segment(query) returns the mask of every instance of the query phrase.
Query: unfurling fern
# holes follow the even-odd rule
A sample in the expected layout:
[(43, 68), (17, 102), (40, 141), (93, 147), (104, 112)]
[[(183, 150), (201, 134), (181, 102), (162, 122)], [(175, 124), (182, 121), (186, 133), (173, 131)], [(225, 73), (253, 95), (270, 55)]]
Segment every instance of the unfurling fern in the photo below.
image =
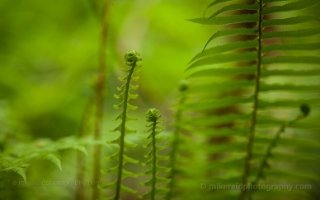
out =
[(125, 55), (126, 65), (131, 69), (123, 70), (129, 74), (124, 78), (119, 78), (119, 80), (126, 82), (121, 86), (116, 89), (121, 92), (119, 95), (115, 95), (115, 98), (122, 99), (121, 103), (115, 106), (116, 109), (121, 109), (121, 113), (117, 116), (115, 120), (121, 120), (121, 123), (111, 132), (120, 132), (120, 134), (116, 140), (112, 141), (112, 143), (120, 145), (118, 151), (106, 159), (117, 159), (117, 164), (110, 169), (105, 171), (105, 173), (112, 172), (116, 173), (116, 180), (113, 182), (104, 186), (109, 188), (114, 186), (115, 190), (115, 194), (107, 199), (113, 199), (117, 200), (120, 199), (120, 194), (124, 192), (135, 193), (137, 192), (130, 188), (123, 185), (121, 181), (127, 177), (136, 177), (139, 175), (128, 171), (124, 169), (125, 163), (130, 163), (137, 164), (139, 161), (129, 157), (125, 155), (125, 150), (129, 147), (134, 147), (137, 145), (133, 144), (126, 143), (125, 139), (125, 135), (129, 133), (133, 133), (137, 131), (127, 128), (127, 121), (136, 119), (127, 114), (129, 110), (134, 110), (138, 108), (130, 104), (129, 101), (131, 99), (135, 99), (139, 96), (130, 93), (130, 90), (134, 90), (139, 87), (132, 85), (131, 81), (139, 79), (134, 75), (138, 67), (141, 67), (141, 59), (138, 53), (133, 50), (129, 50)]
[[(161, 116), (159, 109), (152, 108), (147, 111), (146, 116), (146, 121), (151, 123), (147, 127), (149, 128), (148, 133), (150, 133), (148, 137), (148, 144), (144, 146), (150, 149), (149, 153), (145, 156), (149, 160), (142, 165), (148, 166), (152, 166), (147, 171), (142, 174), (145, 175), (151, 175), (151, 179), (141, 184), (144, 186), (148, 186), (151, 187), (151, 190), (144, 194), (140, 196), (140, 198), (153, 200), (158, 199), (163, 199), (163, 195), (164, 197), (168, 191), (167, 187), (166, 189), (167, 184), (170, 180), (159, 174), (164, 172), (166, 173), (170, 171), (170, 168), (164, 167), (157, 162), (169, 160), (168, 156), (163, 156), (159, 155), (159, 151), (160, 151), (166, 148), (166, 146), (159, 146), (159, 142), (163, 140), (163, 138), (156, 137), (161, 133), (164, 127), (158, 125), (160, 124), (159, 120)], [(166, 142), (166, 137), (164, 139)]]
[[(200, 24), (217, 26), (217, 30), (210, 38), (201, 52), (193, 58), (187, 70), (190, 74), (188, 78), (193, 85), (187, 92), (189, 101), (184, 105), (184, 111), (193, 113), (185, 123), (193, 126), (193, 134), (199, 138), (194, 141), (195, 147), (198, 151), (207, 154), (202, 159), (202, 167), (194, 166), (193, 171), (189, 175), (194, 177), (193, 182), (205, 185), (223, 184), (248, 186), (254, 183), (256, 174), (259, 170), (260, 161), (264, 159), (266, 150), (274, 137), (274, 133), (278, 126), (295, 113), (295, 109), (301, 104), (306, 103), (314, 110), (319, 111), (320, 82), (319, 84), (320, 70), (319, 43), (315, 37), (320, 35), (319, 17), (307, 15), (295, 15), (294, 11), (305, 9), (320, 2), (316, 0), (298, 0), (294, 1), (272, 0), (245, 1), (215, 0), (208, 6), (208, 10), (214, 10), (212, 16), (189, 20)], [(288, 134), (283, 135), (269, 160), (270, 169), (264, 172), (265, 180), (261, 183), (268, 184), (280, 184), (284, 182), (292, 184), (320, 184), (320, 178), (316, 170), (320, 159), (318, 155), (320, 150), (319, 136), (313, 134), (319, 130), (317, 123), (318, 116), (314, 115), (305, 120), (294, 123), (287, 130)], [(244, 189), (217, 190), (195, 190), (188, 195), (195, 199), (199, 198), (234, 199), (248, 199), (248, 190)], [(283, 195), (291, 199), (300, 199), (304, 197), (311, 197), (312, 191), (305, 190), (283, 191), (272, 190), (268, 191), (261, 189), (253, 194), (252, 199), (283, 199)]]
[(168, 200), (172, 199), (176, 196), (178, 196), (178, 188), (179, 188), (178, 184), (184, 180), (178, 179), (178, 176), (185, 178), (183, 172), (180, 171), (180, 166), (189, 163), (183, 160), (186, 156), (183, 157), (181, 154), (182, 151), (185, 155), (190, 152), (190, 148), (189, 148), (192, 144), (189, 137), (184, 134), (183, 133), (185, 125), (182, 123), (183, 119), (183, 107), (185, 103), (186, 99), (186, 95), (185, 94), (189, 87), (189, 82), (185, 80), (180, 81), (178, 90), (180, 92), (177, 98), (176, 113), (175, 111), (174, 117), (175, 117), (173, 137), (171, 145), (171, 150), (170, 154), (171, 154), (169, 165), (171, 168), (168, 178), (171, 180), (169, 184), (169, 191), (166, 198)]
[[(264, 171), (265, 169), (270, 168), (270, 163), (269, 165), (268, 161), (272, 156), (272, 151), (277, 145), (280, 138), (280, 135), (285, 132), (285, 129), (294, 123), (308, 116), (310, 111), (310, 109), (308, 105), (303, 104), (303, 105), (300, 106), (300, 109), (301, 113), (294, 119), (281, 125), (279, 129), (276, 133), (274, 137), (270, 142), (264, 154), (259, 166), (257, 170), (256, 176), (252, 184), (252, 185), (256, 186), (259, 182), (261, 179), (265, 178)], [(249, 195), (251, 196), (251, 193), (255, 191), (250, 191)]]

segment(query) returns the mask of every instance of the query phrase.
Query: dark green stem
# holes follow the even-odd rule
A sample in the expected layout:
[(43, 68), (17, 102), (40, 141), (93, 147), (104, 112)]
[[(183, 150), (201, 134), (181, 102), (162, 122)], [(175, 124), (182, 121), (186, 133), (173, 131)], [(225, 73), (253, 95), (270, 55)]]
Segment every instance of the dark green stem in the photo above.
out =
[(272, 140), (267, 148), (266, 154), (264, 156), (258, 169), (257, 176), (253, 184), (257, 184), (263, 176), (263, 169), (268, 166), (267, 161), (270, 156), (271, 156), (271, 152), (273, 148), (274, 148), (278, 141), (280, 137), (281, 133), (283, 133), (285, 129), (286, 125), (284, 123), (277, 132), (275, 136)]
[[(176, 115), (176, 121), (177, 125), (175, 127), (172, 146), (171, 157), (171, 163), (170, 161), (171, 170), (169, 176), (167, 177), (171, 180), (169, 186), (169, 191), (166, 199), (170, 200), (172, 196), (173, 190), (174, 186), (175, 188), (175, 183), (174, 179), (176, 163), (177, 154), (179, 142), (179, 136), (181, 129), (180, 124), (182, 113), (182, 109), (178, 109)], [(185, 95), (183, 95), (179, 102), (179, 105), (183, 105), (185, 101), (186, 98)]]
[(156, 167), (157, 169), (156, 151), (157, 151), (156, 146), (156, 127), (157, 121), (156, 119), (153, 123), (152, 134), (152, 142), (153, 164), (152, 175), (151, 192), (151, 200), (155, 200), (156, 190), (156, 176), (157, 172)]
[(122, 113), (121, 132), (120, 138), (119, 161), (119, 165), (118, 170), (116, 187), (115, 200), (118, 200), (120, 197), (122, 173), (123, 164), (124, 144), (124, 140), (126, 128), (126, 124), (127, 114), (126, 116), (127, 110), (128, 99), (129, 95), (130, 83), (136, 64), (136, 63), (137, 62), (133, 63), (132, 67), (129, 72), (129, 74), (127, 78), (124, 94), (124, 101)]
[[(248, 143), (246, 152), (246, 156), (243, 175), (242, 183), (243, 187), (247, 185), (248, 183), (248, 178), (250, 174), (250, 170), (251, 166), (250, 164), (252, 157), (253, 141), (255, 133), (255, 128), (257, 116), (258, 105), (259, 101), (260, 79), (262, 60), (262, 18), (263, 0), (259, 0), (259, 8), (258, 13), (259, 17), (258, 22), (258, 50), (257, 55), (258, 59), (256, 76), (256, 80), (254, 94), (254, 100), (253, 111), (251, 120), (250, 131), (248, 137)], [(247, 190), (242, 190), (240, 197), (240, 200), (245, 200), (247, 195)]]
[[(256, 178), (252, 185), (254, 185), (258, 184), (261, 178), (263, 178), (263, 172), (264, 168), (268, 167), (268, 166), (267, 160), (270, 158), (272, 149), (275, 147), (280, 138), (281, 132), (282, 134), (285, 130), (285, 128), (289, 126), (295, 122), (307, 116), (305, 115), (299, 115), (297, 118), (289, 122), (283, 124), (276, 133), (275, 137), (272, 140), (267, 148), (266, 153), (263, 157), (258, 169)], [(249, 196), (251, 196), (251, 192), (249, 192)]]

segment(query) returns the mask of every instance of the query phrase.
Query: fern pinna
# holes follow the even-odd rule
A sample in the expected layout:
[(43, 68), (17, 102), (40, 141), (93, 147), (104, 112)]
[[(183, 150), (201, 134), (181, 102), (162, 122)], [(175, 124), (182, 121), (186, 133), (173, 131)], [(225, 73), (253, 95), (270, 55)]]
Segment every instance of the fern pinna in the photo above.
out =
[[(163, 199), (163, 195), (164, 197), (169, 190), (165, 187), (170, 180), (170, 179), (158, 175), (162, 172), (169, 172), (170, 168), (165, 167), (158, 164), (158, 162), (165, 160), (165, 161), (169, 159), (168, 156), (163, 156), (159, 155), (159, 151), (164, 150), (167, 146), (160, 146), (159, 143), (161, 141), (166, 140), (166, 138), (161, 138), (157, 137), (160, 132), (161, 134), (163, 127), (158, 125), (160, 124), (159, 120), (161, 116), (159, 109), (152, 108), (147, 111), (146, 116), (146, 121), (151, 123), (146, 126), (150, 129), (147, 132), (149, 133), (148, 140), (148, 144), (144, 146), (150, 149), (149, 153), (145, 156), (149, 160), (142, 164), (146, 166), (152, 166), (147, 171), (142, 174), (145, 175), (151, 175), (150, 179), (142, 184), (143, 186), (147, 186), (151, 187), (151, 190), (144, 194), (140, 196), (140, 198), (153, 200), (158, 199)], [(166, 185), (161, 187), (161, 183)]]
[[(204, 25), (213, 25), (217, 30), (209, 39), (202, 51), (193, 58), (187, 70), (189, 74), (188, 78), (194, 85), (188, 90), (189, 100), (184, 107), (185, 111), (194, 112), (190, 119), (184, 122), (193, 128), (193, 132), (198, 138), (194, 142), (199, 152), (204, 153), (208, 156), (202, 158), (203, 166), (193, 166), (193, 182), (197, 182), (199, 188), (190, 187), (189, 198), (195, 199), (200, 198), (231, 199), (249, 199), (248, 194), (259, 170), (259, 166), (264, 159), (270, 143), (274, 138), (276, 128), (297, 111), (295, 109), (306, 102), (313, 110), (319, 111), (319, 93), (320, 59), (319, 54), (320, 44), (317, 39), (320, 33), (319, 18), (305, 14), (299, 14), (318, 3), (318, 0), (298, 0), (294, 1), (272, 0), (245, 1), (215, 0), (207, 8), (205, 15), (210, 11), (214, 11), (210, 16), (189, 20)], [(262, 173), (265, 179), (260, 182), (265, 185), (289, 183), (295, 187), (300, 184), (307, 184), (319, 187), (320, 178), (317, 169), (319, 162), (319, 136), (315, 134), (319, 129), (317, 125), (317, 115), (311, 115), (307, 119), (296, 122), (288, 128), (269, 159), (270, 168)], [(285, 189), (281, 191), (274, 189), (270, 191), (262, 186), (253, 193), (252, 199), (284, 199), (317, 198), (315, 190), (296, 188), (291, 191)], [(229, 189), (220, 189), (218, 185), (230, 185)]]
[(116, 140), (112, 141), (112, 143), (118, 144), (119, 148), (117, 152), (108, 158), (115, 159), (117, 160), (117, 165), (104, 172), (116, 172), (116, 180), (104, 187), (108, 187), (115, 186), (115, 194), (107, 199), (112, 199), (119, 200), (122, 192), (127, 192), (135, 194), (137, 192), (130, 188), (123, 185), (121, 181), (127, 177), (136, 177), (139, 175), (128, 171), (124, 169), (125, 163), (138, 163), (139, 161), (129, 157), (125, 155), (126, 148), (130, 147), (134, 147), (137, 145), (126, 143), (125, 139), (125, 135), (129, 133), (133, 133), (137, 131), (127, 128), (127, 121), (136, 119), (127, 114), (128, 111), (137, 109), (137, 107), (130, 104), (129, 101), (131, 99), (135, 99), (139, 96), (130, 93), (130, 90), (135, 90), (139, 87), (131, 84), (132, 80), (136, 80), (139, 78), (133, 75), (136, 73), (138, 67), (141, 67), (141, 59), (139, 54), (133, 50), (129, 50), (125, 55), (126, 65), (131, 69), (123, 70), (129, 74), (124, 78), (119, 78), (119, 80), (126, 82), (121, 86), (116, 89), (121, 92), (119, 95), (113, 95), (118, 99), (122, 99), (121, 103), (114, 106), (117, 109), (121, 108), (121, 113), (117, 116), (115, 120), (121, 119), (121, 123), (111, 132), (120, 132), (120, 134)]

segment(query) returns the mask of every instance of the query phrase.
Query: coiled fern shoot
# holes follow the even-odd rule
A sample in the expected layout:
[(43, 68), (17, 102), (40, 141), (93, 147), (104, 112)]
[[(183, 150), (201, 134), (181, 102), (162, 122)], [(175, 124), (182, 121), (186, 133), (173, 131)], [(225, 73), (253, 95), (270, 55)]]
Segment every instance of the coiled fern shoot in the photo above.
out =
[(147, 175), (151, 175), (151, 179), (141, 184), (144, 186), (150, 186), (151, 190), (144, 194), (139, 197), (144, 199), (147, 198), (151, 200), (159, 199), (161, 195), (166, 195), (169, 190), (165, 186), (163, 187), (159, 186), (161, 183), (166, 185), (171, 180), (164, 177), (158, 176), (159, 173), (164, 172), (169, 172), (170, 168), (165, 167), (158, 164), (159, 161), (168, 160), (168, 156), (163, 156), (159, 155), (159, 152), (167, 147), (156, 144), (166, 138), (161, 138), (157, 137), (162, 131), (164, 127), (158, 125), (160, 124), (159, 120), (161, 116), (159, 109), (152, 108), (147, 111), (146, 116), (146, 121), (151, 123), (146, 126), (149, 128), (147, 132), (149, 133), (147, 146), (146, 144), (145, 147), (150, 149), (149, 153), (145, 157), (149, 158), (143, 165), (152, 167), (142, 174)]
[(117, 116), (115, 120), (121, 120), (121, 123), (111, 132), (115, 132), (119, 131), (120, 133), (119, 137), (112, 143), (119, 144), (119, 149), (116, 153), (109, 157), (117, 160), (118, 164), (105, 172), (114, 172), (116, 175), (116, 180), (104, 187), (108, 187), (115, 186), (115, 194), (107, 199), (112, 199), (119, 200), (121, 193), (127, 192), (136, 194), (136, 191), (130, 188), (123, 185), (121, 181), (127, 177), (136, 177), (139, 175), (128, 171), (124, 169), (125, 163), (132, 163), (137, 164), (139, 161), (129, 157), (124, 154), (126, 147), (135, 147), (136, 145), (129, 144), (125, 142), (125, 135), (129, 133), (133, 133), (137, 131), (128, 128), (126, 123), (130, 120), (136, 120), (127, 114), (128, 111), (137, 109), (137, 107), (132, 105), (129, 103), (130, 99), (135, 99), (139, 96), (130, 93), (130, 90), (135, 90), (139, 87), (131, 84), (132, 80), (137, 80), (139, 77), (134, 76), (137, 68), (141, 66), (141, 59), (138, 53), (133, 50), (129, 50), (125, 55), (126, 65), (131, 69), (123, 70), (129, 74), (124, 78), (119, 78), (119, 80), (126, 82), (121, 86), (116, 89), (121, 92), (119, 95), (113, 95), (118, 99), (122, 99), (121, 103), (114, 106), (117, 109), (121, 109), (121, 113)]

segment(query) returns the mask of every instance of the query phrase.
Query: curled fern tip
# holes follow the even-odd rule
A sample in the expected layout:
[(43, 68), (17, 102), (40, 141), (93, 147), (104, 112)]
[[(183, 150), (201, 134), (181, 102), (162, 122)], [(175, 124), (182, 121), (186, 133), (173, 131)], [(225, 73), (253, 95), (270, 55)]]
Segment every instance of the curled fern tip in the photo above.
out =
[(181, 80), (179, 83), (179, 91), (181, 92), (186, 91), (189, 87), (189, 81), (185, 80)]
[(300, 107), (300, 111), (302, 112), (304, 117), (305, 117), (310, 113), (310, 109), (309, 105), (305, 104), (302, 104)]
[(130, 66), (134, 66), (135, 65), (137, 61), (141, 61), (143, 59), (141, 58), (139, 53), (131, 49), (131, 51), (130, 49), (127, 53), (126, 51), (125, 57), (126, 65)]
[(153, 122), (160, 118), (161, 116), (160, 111), (158, 109), (154, 108), (150, 109), (146, 112), (146, 121), (149, 122)]

